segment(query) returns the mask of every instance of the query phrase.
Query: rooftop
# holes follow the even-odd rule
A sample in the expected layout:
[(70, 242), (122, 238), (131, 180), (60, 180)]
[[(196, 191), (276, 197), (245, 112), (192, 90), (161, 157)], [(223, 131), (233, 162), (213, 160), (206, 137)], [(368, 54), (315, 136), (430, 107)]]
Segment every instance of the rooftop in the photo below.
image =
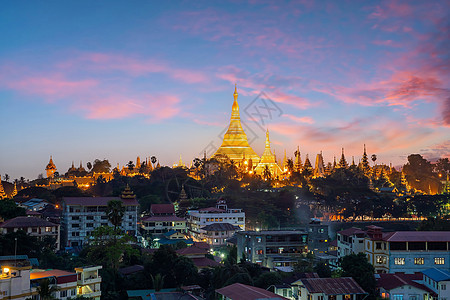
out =
[(245, 285), (240, 283), (235, 283), (216, 290), (216, 292), (231, 299), (236, 300), (246, 300), (267, 299), (287, 299), (264, 289), (252, 286)]
[(281, 235), (298, 234), (302, 234), (306, 233), (305, 231), (301, 230), (268, 230), (266, 231), (242, 231), (238, 232), (239, 234), (254, 235)]
[(356, 294), (367, 294), (356, 282), (353, 278), (349, 277), (343, 277), (341, 278), (309, 278), (301, 280), (307, 290), (311, 293), (324, 293), (328, 295), (333, 295)]
[(35, 227), (48, 227), (57, 226), (57, 224), (52, 223), (46, 220), (36, 217), (33, 217), (21, 216), (5, 221), (4, 223), (0, 224), (0, 228), (14, 228)]
[(450, 280), (450, 272), (443, 270), (435, 268), (432, 268), (422, 271), (423, 274), (428, 277), (432, 279), (437, 282)]
[(107, 206), (107, 203), (112, 200), (121, 200), (124, 206), (137, 206), (139, 205), (137, 200), (135, 199), (122, 199), (119, 197), (63, 197), (63, 201), (66, 205), (77, 206)]
[(339, 234), (347, 236), (350, 236), (354, 234), (365, 234), (365, 231), (359, 228), (353, 227), (350, 228), (336, 232)]
[(176, 249), (177, 254), (182, 255), (206, 255), (208, 252), (208, 250), (203, 248), (199, 248), (195, 246), (192, 246), (184, 248), (177, 250)]
[(186, 221), (185, 219), (177, 217), (178, 216), (172, 215), (169, 215), (165, 216), (147, 216), (142, 218), (142, 221), (151, 222), (162, 222), (166, 221), (170, 222), (179, 221)]
[(229, 223), (214, 223), (212, 224), (211, 224), (201, 228), (202, 230), (209, 231), (235, 231), (240, 229), (240, 227), (239, 226), (235, 226)]
[(174, 204), (152, 204), (150, 210), (152, 214), (175, 214)]
[(60, 277), (65, 276), (76, 275), (76, 273), (72, 272), (65, 271), (61, 270), (54, 269), (52, 270), (32, 270), (30, 274), (30, 278), (31, 280), (44, 278), (51, 277)]
[(450, 242), (450, 231), (398, 231), (386, 236), (384, 239), (390, 242)]
[(377, 286), (385, 289), (386, 290), (390, 290), (399, 287), (407, 285), (413, 286), (420, 289), (424, 290), (430, 293), (434, 293), (432, 290), (421, 284), (417, 282), (422, 280), (423, 275), (420, 273), (409, 274), (401, 273), (387, 274), (389, 273), (379, 274), (379, 278), (377, 281)]

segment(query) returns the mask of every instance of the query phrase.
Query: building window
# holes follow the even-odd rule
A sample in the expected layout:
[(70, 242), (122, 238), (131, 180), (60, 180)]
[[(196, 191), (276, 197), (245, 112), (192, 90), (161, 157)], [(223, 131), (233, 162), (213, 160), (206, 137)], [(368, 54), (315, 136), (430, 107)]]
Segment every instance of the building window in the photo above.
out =
[(414, 264), (419, 265), (423, 265), (424, 263), (424, 258), (414, 258)]
[(245, 219), (242, 217), (240, 217), (239, 216), (238, 221), (243, 221)]
[[(397, 265), (404, 265), (405, 263), (405, 258), (401, 257), (398, 257), (394, 258), (394, 264)], [(401, 296), (403, 297), (402, 294)], [(395, 298), (395, 295), (394, 296)]]
[(72, 228), (79, 228), (80, 227), (79, 224), (72, 224)]
[(94, 216), (86, 216), (86, 220), (94, 220)]
[(67, 297), (67, 290), (62, 290), (64, 291), (60, 291), (60, 297)]
[(324, 229), (322, 228), (321, 228), (317, 231), (320, 233), (324, 233)]
[(257, 237), (256, 239), (258, 243), (262, 242), (262, 238), (261, 237)]
[(403, 300), (403, 294), (394, 294), (393, 296), (393, 300)]
[(441, 290), (446, 290), (446, 284), (441, 284)]
[(386, 256), (377, 255), (376, 258), (376, 263), (379, 264), (386, 264), (387, 260)]
[(86, 223), (86, 227), (93, 227), (93, 223)]
[(72, 216), (72, 220), (78, 220), (81, 218), (78, 216)]
[(436, 258), (435, 257), (434, 262), (436, 265), (441, 265), (445, 264), (445, 258)]
[(71, 296), (76, 296), (76, 289), (72, 289), (71, 292)]
[(376, 248), (375, 246), (376, 250), (381, 250), (382, 248), (382, 243), (380, 242), (376, 242)]
[(262, 255), (263, 254), (263, 250), (261, 249), (260, 249), (256, 251), (258, 255)]
[(72, 232), (72, 236), (79, 236), (79, 232)]

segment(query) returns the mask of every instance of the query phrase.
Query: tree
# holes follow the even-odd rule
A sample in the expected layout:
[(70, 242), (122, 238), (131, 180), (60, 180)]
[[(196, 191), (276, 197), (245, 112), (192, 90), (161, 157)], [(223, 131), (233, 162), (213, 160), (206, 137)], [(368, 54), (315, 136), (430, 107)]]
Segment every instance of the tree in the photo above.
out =
[(450, 231), (450, 220), (438, 217), (428, 217), (427, 219), (422, 221), (419, 225), (417, 229), (419, 231)]
[(314, 268), (314, 272), (316, 272), (319, 276), (321, 278), (329, 278), (333, 275), (332, 274), (330, 267), (324, 262), (319, 262)]
[(114, 231), (117, 231), (117, 228), (121, 225), (125, 211), (125, 207), (122, 205), (122, 201), (120, 200), (112, 200), (107, 203), (106, 214), (108, 218), (108, 219), (114, 226)]
[(359, 253), (357, 254), (351, 254), (344, 257), (341, 262), (342, 274), (343, 277), (352, 277), (365, 291), (369, 293), (369, 299), (376, 299), (376, 280), (374, 276), (374, 267), (369, 263), (365, 254), (363, 253)]
[(10, 176), (7, 174), (5, 174), (4, 177), (4, 181), (9, 182)]
[(91, 170), (93, 166), (91, 162), (87, 162), (87, 165), (86, 165), (89, 171)]
[(0, 201), (0, 218), (2, 218), (6, 220), (17, 217), (18, 216), (24, 216), (26, 215), (25, 211), (26, 212), (25, 208), (20, 207), (11, 199), (7, 199), (9, 200), (4, 200)]
[(376, 154), (372, 154), (371, 158), (375, 166), (375, 163), (377, 159), (377, 155)]
[(91, 172), (94, 173), (109, 173), (111, 168), (111, 165), (107, 159), (102, 160), (96, 159), (95, 158)]
[(279, 284), (282, 282), (281, 277), (279, 273), (273, 272), (266, 272), (257, 277), (254, 282), (255, 286), (265, 289), (266, 289), (273, 285)]
[(127, 168), (128, 168), (130, 172), (133, 171), (134, 167), (135, 167), (135, 163), (134, 165), (133, 161), (129, 161), (127, 164)]
[(312, 253), (308, 253), (303, 259), (303, 257), (299, 259), (298, 263), (295, 266), (294, 271), (300, 273), (308, 273), (313, 271), (314, 260), (314, 256)]
[(44, 278), (46, 279), (41, 280), (39, 285), (37, 288), (38, 295), (40, 296), (40, 299), (45, 300), (50, 300), (57, 299), (57, 298), (53, 296), (58, 289), (56, 285), (50, 283), (50, 281), (48, 278)]
[(151, 157), (151, 162), (153, 165), (154, 168), (155, 166), (156, 161), (157, 163), (157, 158), (154, 156)]
[(437, 174), (433, 173), (433, 168), (430, 162), (425, 159), (419, 154), (412, 154), (408, 156), (408, 163), (403, 166), (403, 171), (410, 186), (425, 193), (429, 193), (432, 189), (437, 192), (440, 184)]
[(165, 276), (163, 276), (159, 273), (154, 276), (151, 274), (150, 274), (152, 282), (152, 286), (155, 291), (157, 292), (164, 288), (164, 280)]

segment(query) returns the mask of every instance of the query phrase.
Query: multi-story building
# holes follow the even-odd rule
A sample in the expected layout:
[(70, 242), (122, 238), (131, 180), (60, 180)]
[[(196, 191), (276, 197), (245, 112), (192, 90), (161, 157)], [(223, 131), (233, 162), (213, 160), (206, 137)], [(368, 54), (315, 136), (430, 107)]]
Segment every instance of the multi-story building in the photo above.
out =
[(195, 210), (190, 210), (187, 212), (188, 228), (191, 234), (196, 240), (201, 241), (202, 228), (208, 225), (211, 225), (215, 223), (228, 223), (234, 226), (238, 226), (241, 230), (245, 230), (245, 213), (240, 209), (236, 209), (228, 208), (225, 200), (218, 200), (216, 207), (212, 207)]
[(56, 250), (59, 250), (60, 246), (60, 225), (48, 221), (37, 217), (25, 217), (20, 216), (6, 221), (0, 225), (0, 233), (4, 234), (14, 232), (21, 230), (25, 231), (28, 235), (33, 236), (41, 240), (46, 237), (50, 237), (55, 240)]
[(328, 232), (329, 226), (321, 223), (319, 219), (312, 219), (308, 226), (308, 249), (311, 253), (319, 255), (328, 252), (328, 247), (329, 237)]
[(278, 231), (275, 230), (271, 231), (241, 231), (237, 232), (237, 247), (238, 261), (243, 258), (243, 254), (245, 254), (247, 260), (253, 263), (256, 263), (268, 267), (272, 261), (271, 256), (282, 256), (287, 257), (294, 256), (298, 256), (308, 251), (308, 233), (304, 231), (292, 230), (282, 230)]
[(357, 253), (364, 252), (364, 240), (366, 235), (365, 231), (358, 228), (353, 227), (337, 232), (337, 256), (340, 258), (353, 253)]
[(87, 298), (91, 298), (96, 300), (100, 300), (101, 294), (101, 282), (102, 280), (98, 273), (99, 270), (102, 269), (102, 266), (90, 266), (86, 267), (75, 268), (76, 273), (77, 277), (77, 294)]
[(201, 228), (199, 236), (200, 240), (204, 241), (213, 247), (221, 247), (227, 245), (227, 239), (231, 238), (236, 232), (240, 230), (240, 226), (235, 226), (228, 223), (214, 223)]
[(450, 231), (441, 231), (437, 232), (429, 231), (401, 231), (386, 233), (381, 232), (382, 227), (370, 226), (369, 225), (365, 242), (365, 251), (369, 260), (374, 266), (376, 273), (396, 273), (398, 272), (411, 273), (419, 272), (425, 269), (434, 268), (445, 270), (450, 270), (450, 250), (449, 252), (450, 235)]
[[(13, 299), (25, 300), (26, 299), (39, 299), (38, 288), (46, 278), (49, 282), (50, 286), (56, 286), (56, 291), (51, 295), (56, 299), (74, 299), (78, 296), (84, 296), (88, 298), (100, 299), (101, 292), (100, 289), (101, 278), (93, 270), (98, 270), (102, 266), (94, 267), (84, 268), (77, 268), (76, 272), (69, 272), (55, 269), (47, 270), (32, 269), (30, 265), (17, 266), (19, 265), (2, 264), (0, 270), (0, 300)], [(90, 287), (95, 285), (95, 292), (89, 292), (88, 285)], [(87, 272), (87, 275), (80, 275), (80, 269)]]
[(108, 202), (112, 200), (119, 200), (125, 208), (125, 211), (121, 227), (123, 231), (132, 236), (136, 236), (138, 232), (137, 228), (138, 218), (138, 209), (139, 205), (131, 191), (127, 188), (120, 197), (63, 197), (63, 208), (62, 221), (64, 244), (67, 247), (80, 247), (87, 241), (86, 239), (97, 227), (104, 226), (112, 226), (108, 219), (106, 213)]
[(141, 221), (141, 229), (144, 236), (149, 235), (161, 235), (168, 232), (172, 231), (176, 231), (182, 233), (187, 233), (187, 224), (185, 219), (177, 217), (175, 214), (174, 205), (172, 204), (154, 204), (151, 206), (150, 213), (152, 215), (143, 217)]

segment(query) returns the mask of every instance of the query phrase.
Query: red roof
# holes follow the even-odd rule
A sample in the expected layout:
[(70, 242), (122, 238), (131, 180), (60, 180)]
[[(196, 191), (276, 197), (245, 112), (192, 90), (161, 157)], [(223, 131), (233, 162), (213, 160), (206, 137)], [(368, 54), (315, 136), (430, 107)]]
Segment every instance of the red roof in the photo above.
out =
[(121, 200), (124, 206), (137, 206), (139, 205), (137, 200), (135, 199), (122, 199), (118, 197), (65, 197), (64, 196), (63, 201), (66, 205), (70, 205), (72, 206), (76, 205), (83, 206), (107, 206), (107, 203), (112, 200)]
[(174, 204), (152, 204), (150, 209), (151, 213), (156, 215), (159, 214), (175, 214)]
[(450, 231), (397, 231), (386, 237), (385, 236), (385, 240), (391, 242), (450, 242)]
[(211, 259), (204, 257), (200, 257), (202, 258), (191, 258), (196, 267), (199, 268), (212, 267), (221, 266), (221, 264)]
[(15, 228), (36, 227), (47, 227), (58, 226), (58, 224), (55, 224), (41, 218), (35, 217), (31, 217), (21, 216), (6, 221), (0, 225), (1, 228)]
[(365, 231), (364, 231), (359, 228), (352, 227), (341, 231), (336, 232), (339, 234), (347, 236), (350, 236), (354, 234), (365, 234)]
[(180, 255), (206, 255), (208, 252), (209, 251), (203, 248), (198, 248), (194, 246), (189, 246), (191, 247), (188, 247), (177, 250), (175, 251)]
[(333, 295), (356, 294), (367, 294), (356, 282), (353, 278), (349, 277), (343, 277), (341, 278), (314, 278), (302, 279), (301, 281), (309, 293), (324, 293), (327, 295)]
[(264, 289), (256, 287), (246, 285), (239, 283), (235, 283), (228, 286), (216, 290), (216, 292), (228, 298), (235, 300), (246, 300), (267, 299), (287, 299)]
[(142, 218), (142, 221), (151, 222), (158, 222), (158, 221), (162, 222), (167, 221), (171, 222), (178, 221), (187, 221), (184, 219), (173, 215), (170, 215), (166, 216), (147, 216)]
[(383, 274), (379, 274), (380, 278), (377, 281), (377, 286), (383, 288), (388, 291), (395, 288), (407, 285), (413, 286), (422, 290), (426, 291), (435, 295), (433, 291), (427, 287), (417, 282), (423, 279), (423, 274), (419, 273), (410, 274), (400, 273), (389, 274), (384, 272)]
[(195, 243), (191, 246), (194, 246), (198, 248), (209, 250), (210, 249), (210, 245), (208, 243), (204, 242), (193, 242)]
[(226, 210), (221, 209), (214, 207), (210, 207), (206, 208), (203, 208), (198, 210), (198, 211), (203, 212), (212, 212), (210, 213), (219, 212), (226, 212)]

